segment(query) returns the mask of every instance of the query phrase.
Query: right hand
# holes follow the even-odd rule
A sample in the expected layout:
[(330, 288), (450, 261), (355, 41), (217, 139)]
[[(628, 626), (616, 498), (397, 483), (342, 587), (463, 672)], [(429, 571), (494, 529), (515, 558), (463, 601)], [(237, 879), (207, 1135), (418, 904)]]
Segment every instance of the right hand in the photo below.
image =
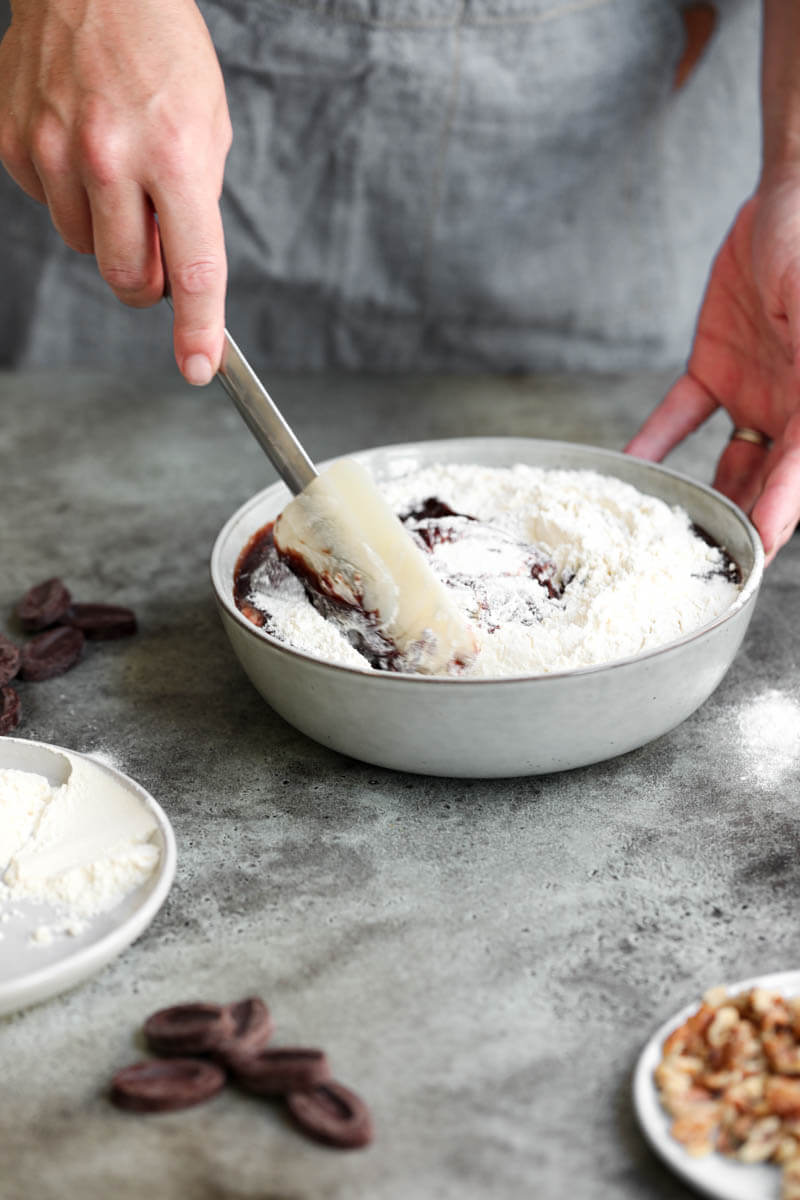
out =
[(189, 383), (208, 383), (219, 364), (223, 343), (226, 261), (219, 202), (225, 162), (232, 136), (221, 70), (205, 24), (193, 0), (17, 0), (12, 0), (12, 23), (0, 44), (0, 160), (28, 195), (48, 206), (55, 227), (70, 248), (95, 254), (101, 274), (121, 301), (140, 308), (157, 303), (164, 293), (163, 251), (175, 312), (174, 331), (175, 357)]

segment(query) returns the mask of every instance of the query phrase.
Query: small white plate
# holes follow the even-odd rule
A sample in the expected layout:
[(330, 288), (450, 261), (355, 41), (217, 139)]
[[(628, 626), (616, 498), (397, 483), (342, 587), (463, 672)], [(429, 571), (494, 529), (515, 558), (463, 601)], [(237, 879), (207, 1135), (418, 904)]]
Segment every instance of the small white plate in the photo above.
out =
[[(670, 1132), (671, 1119), (661, 1105), (652, 1074), (661, 1059), (663, 1042), (670, 1033), (684, 1022), (699, 1007), (699, 998), (673, 1016), (658, 1029), (645, 1046), (638, 1061), (633, 1078), (633, 1103), (642, 1131), (653, 1149), (679, 1175), (700, 1192), (716, 1200), (778, 1200), (780, 1193), (780, 1168), (775, 1164), (744, 1164), (715, 1152), (701, 1158), (692, 1158)], [(800, 994), (800, 969), (751, 978), (725, 986), (731, 995), (757, 986), (779, 992), (785, 996)]]
[(60, 935), (46, 945), (32, 943), (31, 935), (40, 925), (59, 922), (59, 915), (43, 903), (14, 903), (11, 919), (0, 924), (0, 1015), (13, 1012), (57, 995), (90, 977), (130, 945), (152, 921), (168, 894), (175, 874), (176, 852), (174, 833), (163, 810), (141, 786), (120, 772), (88, 756), (33, 740), (0, 737), (0, 769), (19, 769), (47, 776), (52, 786), (60, 786), (70, 774), (68, 756), (82, 760), (97, 772), (98, 783), (108, 776), (136, 796), (151, 813), (158, 827), (152, 837), (160, 852), (159, 861), (151, 875), (116, 906), (90, 920), (83, 931), (74, 936)]

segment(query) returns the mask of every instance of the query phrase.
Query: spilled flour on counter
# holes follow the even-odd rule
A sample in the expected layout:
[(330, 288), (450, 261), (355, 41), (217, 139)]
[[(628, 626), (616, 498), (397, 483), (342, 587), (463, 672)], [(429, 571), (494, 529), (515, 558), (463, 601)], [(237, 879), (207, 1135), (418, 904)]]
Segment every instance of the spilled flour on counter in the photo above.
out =
[[(479, 653), (461, 674), (471, 677), (494, 677), (555, 672), (607, 663), (664, 645), (710, 622), (729, 608), (740, 591), (740, 572), (727, 553), (694, 527), (687, 513), (616, 478), (587, 470), (547, 469), (520, 465), (502, 469), (465, 464), (436, 464), (379, 483), (382, 493), (426, 554), (434, 572), (444, 581), (476, 631)], [(263, 562), (252, 570), (246, 602), (266, 631), (299, 650), (336, 663), (369, 669), (356, 632), (327, 620), (308, 599), (303, 585), (265, 542)]]
[(0, 921), (18, 902), (27, 901), (49, 906), (55, 917), (35, 930), (31, 939), (37, 944), (47, 944), (60, 934), (80, 934), (90, 919), (108, 910), (146, 880), (159, 862), (159, 848), (151, 838), (157, 827), (154, 817), (139, 799), (112, 778), (80, 758), (65, 754), (71, 769), (67, 782), (55, 788), (41, 774), (15, 769), (0, 769)]

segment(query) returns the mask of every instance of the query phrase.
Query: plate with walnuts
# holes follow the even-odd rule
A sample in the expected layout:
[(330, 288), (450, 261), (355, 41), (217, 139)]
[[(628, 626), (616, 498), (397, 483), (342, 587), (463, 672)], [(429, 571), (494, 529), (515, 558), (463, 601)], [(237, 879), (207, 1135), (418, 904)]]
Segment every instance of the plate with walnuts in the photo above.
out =
[(640, 1055), (633, 1078), (633, 1099), (637, 1118), (650, 1145), (672, 1169), (697, 1190), (715, 1200), (800, 1200), (800, 969), (755, 977), (715, 988), (671, 1017), (653, 1034)]

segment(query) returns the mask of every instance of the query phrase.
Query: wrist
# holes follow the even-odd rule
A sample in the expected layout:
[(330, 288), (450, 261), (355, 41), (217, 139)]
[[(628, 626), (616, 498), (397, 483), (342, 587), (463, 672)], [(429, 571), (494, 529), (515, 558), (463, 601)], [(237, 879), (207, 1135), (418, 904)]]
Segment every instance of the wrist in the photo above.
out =
[(763, 194), (767, 191), (777, 190), (787, 186), (797, 187), (800, 183), (800, 135), (796, 142), (789, 141), (777, 151), (768, 157), (765, 152), (757, 185), (756, 192)]

